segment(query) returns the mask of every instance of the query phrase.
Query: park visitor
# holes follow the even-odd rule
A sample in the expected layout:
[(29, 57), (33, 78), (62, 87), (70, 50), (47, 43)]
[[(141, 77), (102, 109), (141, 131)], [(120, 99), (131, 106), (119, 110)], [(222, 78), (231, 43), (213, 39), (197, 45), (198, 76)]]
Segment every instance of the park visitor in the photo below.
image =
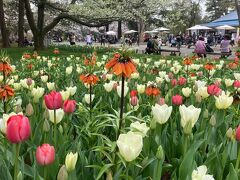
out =
[(229, 38), (226, 34), (220, 44), (220, 49), (222, 53), (226, 53), (231, 52), (230, 47), (229, 49), (230, 42)]
[(202, 56), (206, 57), (206, 46), (204, 40), (204, 38), (203, 37), (199, 37), (199, 38), (195, 45), (195, 49), (194, 52), (200, 57), (204, 57)]

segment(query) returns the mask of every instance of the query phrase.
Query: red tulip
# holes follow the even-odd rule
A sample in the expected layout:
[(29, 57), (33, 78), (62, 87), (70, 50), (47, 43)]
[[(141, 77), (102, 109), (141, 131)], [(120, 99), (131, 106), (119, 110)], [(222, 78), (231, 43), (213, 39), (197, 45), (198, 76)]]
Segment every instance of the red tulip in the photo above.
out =
[(48, 165), (52, 163), (53, 163), (53, 162), (55, 158), (55, 151), (54, 147), (48, 144), (42, 144), (42, 146), (37, 147), (36, 154), (36, 159), (38, 164), (41, 165)]
[(236, 140), (239, 141), (240, 141), (240, 124), (236, 130)]
[(67, 113), (73, 113), (75, 111), (76, 107), (76, 101), (74, 100), (66, 100), (63, 105), (64, 112)]
[(219, 96), (220, 95), (222, 91), (217, 85), (213, 84), (211, 85), (209, 85), (207, 89), (208, 93), (209, 94), (215, 96)]
[(132, 96), (130, 102), (132, 106), (137, 106), (138, 102), (138, 100), (137, 96)]
[(47, 95), (44, 96), (45, 104), (47, 108), (51, 110), (58, 109), (62, 107), (62, 97), (60, 93), (58, 92), (53, 91)]
[(137, 96), (138, 93), (137, 90), (131, 90), (130, 94), (130, 98), (131, 97)]
[(178, 85), (183, 85), (187, 82), (186, 78), (182, 77), (181, 76), (178, 80)]
[(176, 79), (172, 79), (171, 82), (171, 84), (173, 87), (177, 85), (177, 80)]
[(172, 104), (175, 105), (181, 105), (183, 103), (183, 99), (182, 96), (177, 94), (178, 95), (172, 96)]
[(235, 80), (233, 86), (236, 88), (240, 88), (240, 80)]
[(30, 137), (31, 131), (30, 123), (29, 122), (28, 118), (22, 115), (14, 115), (10, 117), (7, 122), (7, 128), (6, 135), (8, 140), (12, 143), (19, 143), (26, 140)]

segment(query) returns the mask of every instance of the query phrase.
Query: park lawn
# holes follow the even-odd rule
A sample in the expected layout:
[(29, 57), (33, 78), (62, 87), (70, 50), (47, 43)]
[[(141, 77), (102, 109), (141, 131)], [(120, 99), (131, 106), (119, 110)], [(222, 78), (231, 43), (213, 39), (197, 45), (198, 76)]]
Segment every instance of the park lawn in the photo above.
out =
[[(20, 59), (24, 53), (28, 53), (32, 54), (34, 51), (33, 47), (20, 48), (16, 47), (11, 47), (13, 48), (2, 48), (1, 51), (7, 54), (12, 60), (14, 62)], [(75, 47), (67, 46), (69, 47), (63, 46), (65, 47), (58, 47), (60, 51), (60, 55), (63, 56), (67, 56), (72, 55), (81, 57), (84, 54), (88, 54), (90, 50), (89, 49), (88, 47), (82, 47), (78, 49)], [(151, 58), (155, 60), (158, 60), (164, 57), (161, 56), (159, 55), (154, 55), (142, 54), (132, 53), (133, 58)], [(50, 47), (43, 50), (38, 51), (38, 54), (42, 56), (51, 56), (55, 55), (53, 53), (54, 47)], [(178, 56), (165, 56), (164, 59), (173, 60), (179, 60), (182, 58)], [(108, 51), (106, 48), (105, 50), (101, 50), (96, 54), (100, 55), (107, 54), (114, 51), (110, 50)]]

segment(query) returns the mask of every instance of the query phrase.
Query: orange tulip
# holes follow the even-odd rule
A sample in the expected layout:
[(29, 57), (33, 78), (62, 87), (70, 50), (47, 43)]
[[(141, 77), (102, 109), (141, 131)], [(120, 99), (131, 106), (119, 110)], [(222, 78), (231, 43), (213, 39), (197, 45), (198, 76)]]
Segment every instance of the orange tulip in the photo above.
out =
[(145, 91), (146, 93), (146, 95), (151, 96), (158, 96), (160, 94), (160, 90), (156, 87), (152, 86), (148, 86), (150, 87), (147, 87)]
[(192, 60), (188, 58), (185, 58), (183, 62), (184, 65), (189, 65), (193, 64)]

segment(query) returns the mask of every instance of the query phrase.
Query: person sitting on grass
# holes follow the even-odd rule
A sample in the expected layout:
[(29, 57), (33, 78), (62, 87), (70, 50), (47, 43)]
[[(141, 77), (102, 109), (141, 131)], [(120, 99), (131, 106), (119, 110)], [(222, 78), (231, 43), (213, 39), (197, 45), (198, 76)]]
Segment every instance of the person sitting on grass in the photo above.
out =
[(204, 38), (203, 37), (199, 37), (199, 38), (195, 45), (195, 49), (194, 52), (200, 57), (204, 57), (202, 56), (206, 57), (206, 46), (204, 40)]

